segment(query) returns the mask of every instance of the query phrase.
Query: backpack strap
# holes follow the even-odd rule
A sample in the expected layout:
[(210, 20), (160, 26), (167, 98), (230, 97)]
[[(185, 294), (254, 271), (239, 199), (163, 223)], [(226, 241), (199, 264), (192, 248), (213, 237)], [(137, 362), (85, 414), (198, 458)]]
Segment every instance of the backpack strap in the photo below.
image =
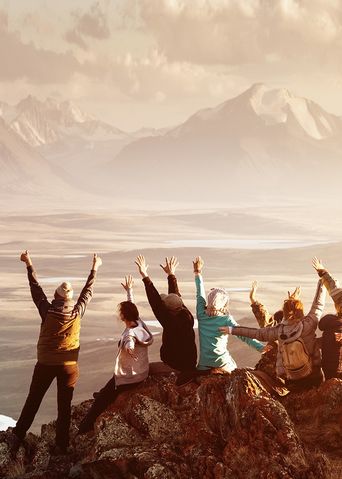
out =
[(279, 328), (278, 337), (278, 338), (282, 343), (287, 344), (292, 342), (296, 340), (301, 337), (303, 331), (304, 325), (303, 321), (300, 321), (297, 327), (289, 333), (285, 333), (284, 330), (285, 325), (281, 323), (281, 328)]

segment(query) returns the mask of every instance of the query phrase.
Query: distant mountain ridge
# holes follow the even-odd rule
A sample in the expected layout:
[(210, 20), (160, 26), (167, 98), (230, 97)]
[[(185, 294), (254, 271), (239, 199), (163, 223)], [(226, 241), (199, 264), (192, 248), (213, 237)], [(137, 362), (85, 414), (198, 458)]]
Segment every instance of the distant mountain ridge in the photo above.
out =
[[(177, 198), (182, 201), (192, 200), (204, 184), (209, 200), (227, 200), (227, 192), (238, 200), (247, 196), (252, 198), (272, 189), (274, 195), (315, 194), (311, 184), (319, 178), (319, 186), (322, 192), (338, 190), (342, 171), (342, 117), (327, 112), (314, 101), (294, 96), (287, 88), (273, 89), (259, 82), (241, 94), (214, 107), (199, 110), (182, 123), (171, 128), (158, 129), (144, 128), (131, 133), (127, 133), (84, 112), (72, 102), (50, 99), (42, 101), (30, 96), (13, 106), (0, 101), (0, 159), (6, 171), (20, 182), (24, 182), (27, 175), (23, 161), (21, 173), (17, 168), (19, 155), (22, 159), (32, 155), (34, 165), (45, 161), (46, 166), (40, 169), (39, 177), (46, 169), (52, 170), (65, 182), (107, 196), (123, 195), (129, 185), (129, 194), (134, 198), (153, 198), (172, 199), (176, 176), (177, 180)], [(9, 132), (12, 132), (12, 142), (9, 146)], [(139, 186), (143, 178), (144, 190)]]
[(202, 192), (204, 184), (210, 198), (222, 199), (227, 197), (227, 191), (241, 198), (246, 195), (253, 196), (273, 188), (276, 194), (280, 192), (284, 195), (309, 191), (315, 172), (319, 174), (320, 183), (324, 181), (336, 188), (340, 186), (336, 174), (342, 174), (342, 118), (327, 112), (316, 103), (308, 99), (296, 97), (285, 89), (270, 89), (262, 84), (255, 84), (245, 92), (212, 108), (203, 109), (197, 112), (184, 122), (157, 138), (147, 137), (128, 144), (122, 150), (111, 162), (112, 169), (116, 171), (124, 164), (129, 175), (122, 171), (123, 183), (130, 181), (128, 176), (138, 178), (145, 174), (145, 188), (153, 189), (156, 195), (164, 195), (172, 185), (166, 176), (158, 186), (158, 171), (171, 170), (179, 179), (177, 185), (177, 194), (184, 199), (196, 191), (192, 185), (195, 180)]
[(85, 113), (76, 105), (70, 101), (65, 101), (59, 102), (52, 98), (41, 101), (30, 95), (22, 100), (15, 106), (11, 106), (4, 103), (0, 103), (0, 114), (8, 125), (25, 141), (33, 147), (55, 143), (60, 140), (73, 138), (98, 140), (119, 139), (127, 138), (128, 134), (104, 122), (97, 120), (90, 115)]

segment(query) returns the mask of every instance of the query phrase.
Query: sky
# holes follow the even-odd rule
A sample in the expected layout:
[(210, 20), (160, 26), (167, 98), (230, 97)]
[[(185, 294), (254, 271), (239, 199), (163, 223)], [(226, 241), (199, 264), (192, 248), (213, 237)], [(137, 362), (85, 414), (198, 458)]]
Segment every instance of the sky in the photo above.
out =
[(178, 124), (201, 108), (214, 106), (244, 91), (254, 83), (262, 82), (276, 88), (289, 88), (294, 94), (312, 99), (330, 112), (342, 115), (342, 0), (58, 0), (0, 0), (0, 100), (13, 104), (30, 94), (43, 100), (47, 97), (73, 100), (87, 112), (124, 130), (134, 130), (144, 126), (156, 128)]

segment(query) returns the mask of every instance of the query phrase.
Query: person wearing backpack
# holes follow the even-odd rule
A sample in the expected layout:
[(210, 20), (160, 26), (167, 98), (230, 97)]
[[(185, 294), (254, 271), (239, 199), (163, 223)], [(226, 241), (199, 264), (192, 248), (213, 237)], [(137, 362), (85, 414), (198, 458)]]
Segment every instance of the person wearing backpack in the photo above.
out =
[(319, 329), (323, 331), (322, 338), (322, 367), (325, 377), (325, 379), (336, 378), (342, 379), (342, 288), (340, 288), (339, 282), (333, 278), (320, 261), (315, 257), (313, 260), (313, 266), (322, 280), (328, 292), (335, 304), (336, 314), (329, 314), (324, 316), (319, 323)]
[(258, 339), (261, 341), (270, 342), (278, 340), (278, 350), (276, 368), (277, 376), (285, 380), (286, 387), (291, 391), (295, 391), (309, 388), (313, 386), (317, 386), (322, 382), (323, 377), (320, 365), (320, 352), (318, 342), (316, 336), (316, 330), (325, 305), (326, 290), (321, 279), (319, 280), (315, 296), (309, 313), (305, 316), (303, 304), (296, 295), (289, 294), (283, 305), (283, 320), (276, 326), (257, 329), (239, 326), (237, 327), (222, 327), (218, 329), (223, 333)]

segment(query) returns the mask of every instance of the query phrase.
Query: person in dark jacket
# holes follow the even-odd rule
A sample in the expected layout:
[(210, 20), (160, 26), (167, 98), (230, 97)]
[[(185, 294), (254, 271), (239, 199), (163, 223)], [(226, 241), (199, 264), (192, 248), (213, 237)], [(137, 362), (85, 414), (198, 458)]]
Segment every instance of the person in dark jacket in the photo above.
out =
[(189, 382), (194, 376), (196, 370), (197, 352), (194, 329), (194, 320), (193, 316), (187, 307), (183, 303), (175, 274), (176, 269), (179, 264), (176, 257), (166, 258), (166, 264), (161, 266), (168, 278), (168, 295), (164, 294), (160, 295), (147, 273), (148, 266), (143, 255), (139, 255), (135, 262), (143, 279), (148, 300), (154, 314), (156, 318), (163, 328), (162, 343), (160, 353), (161, 360), (170, 367), (180, 372), (177, 378), (176, 384), (180, 386)]
[(44, 396), (54, 379), (57, 378), (57, 395), (58, 415), (56, 423), (55, 454), (66, 454), (69, 443), (69, 432), (71, 412), (71, 404), (74, 388), (79, 375), (78, 362), (81, 319), (92, 296), (92, 290), (98, 268), (102, 263), (101, 258), (94, 254), (92, 268), (85, 285), (76, 303), (72, 300), (73, 296), (73, 291), (70, 283), (64, 282), (56, 289), (53, 300), (50, 304), (39, 282), (29, 254), (27, 250), (22, 253), (20, 258), (27, 266), (28, 277), (32, 298), (39, 312), (41, 319), (40, 333), (37, 348), (38, 361), (35, 366), (28, 396), (18, 421), (12, 432), (17, 441), (12, 442), (18, 449), (32, 423)]
[(319, 323), (319, 329), (323, 331), (322, 338), (322, 367), (325, 377), (325, 379), (336, 378), (342, 379), (342, 288), (340, 288), (339, 282), (333, 278), (320, 261), (315, 257), (313, 260), (313, 265), (316, 270), (317, 271), (335, 304), (336, 314), (329, 314), (324, 316)]

